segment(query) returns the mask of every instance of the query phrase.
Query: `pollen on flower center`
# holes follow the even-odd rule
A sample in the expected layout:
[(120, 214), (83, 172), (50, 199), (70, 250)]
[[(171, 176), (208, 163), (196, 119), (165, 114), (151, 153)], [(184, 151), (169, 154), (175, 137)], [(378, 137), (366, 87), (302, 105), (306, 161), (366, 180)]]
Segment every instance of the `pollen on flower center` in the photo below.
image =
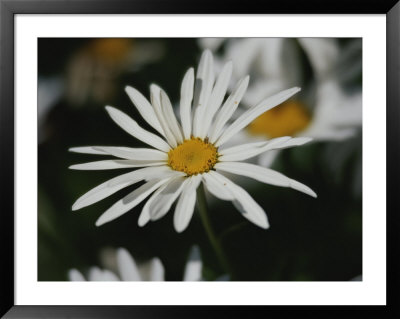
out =
[(270, 138), (273, 138), (283, 136), (292, 136), (306, 128), (311, 123), (311, 115), (304, 104), (296, 100), (289, 100), (264, 113), (254, 120), (248, 127), (249, 133), (255, 135), (265, 135)]
[(208, 141), (193, 137), (190, 139), (186, 140), (175, 148), (169, 151), (168, 156), (168, 165), (175, 170), (185, 172), (188, 176), (210, 171), (216, 163), (218, 158), (217, 148), (213, 144), (206, 142)]

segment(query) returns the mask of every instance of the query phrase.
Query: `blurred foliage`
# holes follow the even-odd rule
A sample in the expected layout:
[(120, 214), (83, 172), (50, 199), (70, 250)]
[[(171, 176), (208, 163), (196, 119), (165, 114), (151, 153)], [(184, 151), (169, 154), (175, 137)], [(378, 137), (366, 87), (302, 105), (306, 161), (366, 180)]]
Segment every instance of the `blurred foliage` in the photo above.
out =
[[(273, 168), (313, 188), (318, 194), (318, 198), (314, 199), (293, 190), (256, 183), (246, 188), (267, 213), (271, 226), (268, 230), (261, 229), (244, 219), (229, 202), (214, 200), (209, 203), (213, 223), (234, 271), (233, 280), (304, 281), (324, 281), (349, 280), (362, 273), (362, 205), (360, 196), (355, 196), (349, 179), (355, 172), (355, 162), (361, 160), (361, 139), (357, 138), (345, 143), (319, 143), (283, 151), (276, 160)], [(99, 265), (100, 250), (106, 247), (126, 247), (138, 262), (157, 256), (161, 259), (165, 267), (167, 280), (181, 280), (188, 252), (192, 244), (198, 244), (202, 250), (204, 278), (212, 280), (224, 273), (219, 265), (196, 212), (187, 230), (180, 234), (175, 232), (172, 221), (173, 211), (163, 218), (142, 228), (137, 227), (137, 220), (144, 203), (112, 222), (100, 227), (95, 226), (96, 219), (117, 200), (134, 189), (135, 185), (97, 203), (75, 212), (71, 212), (71, 206), (77, 198), (100, 183), (119, 174), (123, 174), (127, 170), (93, 171), (75, 171), (67, 169), (70, 165), (95, 160), (100, 157), (67, 152), (70, 147), (92, 145), (129, 146), (144, 146), (116, 126), (104, 111), (104, 105), (90, 99), (80, 107), (70, 104), (68, 97), (63, 94), (48, 112), (44, 124), (40, 127), (45, 137), (39, 145), (38, 174), (39, 180), (38, 223), (38, 279), (46, 281), (67, 280), (67, 272), (71, 267), (84, 270), (93, 265)], [(148, 96), (150, 83), (156, 83), (165, 89), (172, 101), (178, 101), (181, 81), (188, 67), (195, 66), (201, 53), (195, 39), (135, 39), (135, 46), (154, 40), (163, 46), (164, 54), (160, 60), (146, 64), (137, 69), (128, 69), (119, 75), (114, 84), (118, 93), (106, 103), (117, 107), (130, 115), (144, 127), (149, 128), (143, 121), (125, 93), (124, 85), (131, 85)], [(71, 60), (94, 39), (62, 39), (40, 38), (39, 43), (39, 76), (66, 78)], [(348, 142), (351, 149), (358, 149), (354, 156), (346, 157), (343, 164), (336, 168), (328, 165), (324, 150), (330, 147), (342, 148)]]

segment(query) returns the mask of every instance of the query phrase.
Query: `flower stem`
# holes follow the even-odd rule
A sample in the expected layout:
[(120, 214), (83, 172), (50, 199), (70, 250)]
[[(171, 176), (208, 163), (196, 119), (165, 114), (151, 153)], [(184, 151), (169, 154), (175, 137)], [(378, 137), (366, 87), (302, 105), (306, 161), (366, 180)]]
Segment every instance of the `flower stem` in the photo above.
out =
[(206, 199), (205, 195), (204, 186), (200, 185), (197, 189), (197, 205), (203, 225), (206, 231), (207, 235), (221, 265), (224, 270), (232, 275), (229, 264), (223, 250), (221, 245), (216, 236), (215, 231), (212, 226), (210, 218), (208, 212)]

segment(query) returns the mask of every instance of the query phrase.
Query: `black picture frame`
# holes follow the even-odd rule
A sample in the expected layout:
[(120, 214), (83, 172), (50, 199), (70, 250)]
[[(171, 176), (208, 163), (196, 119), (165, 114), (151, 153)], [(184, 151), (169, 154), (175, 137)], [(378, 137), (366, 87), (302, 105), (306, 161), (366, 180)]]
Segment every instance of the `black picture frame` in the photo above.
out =
[[(399, 152), (400, 120), (400, 68), (399, 64), (400, 50), (400, 3), (395, 0), (334, 0), (323, 1), (311, 0), (307, 1), (285, 0), (270, 2), (245, 1), (245, 7), (242, 2), (236, 1), (224, 2), (220, 1), (146, 0), (129, 1), (119, 0), (54, 0), (50, 1), (26, 0), (0, 0), (1, 33), (0, 38), (0, 196), (0, 238), (2, 245), (0, 260), (0, 314), (6, 318), (165, 318), (203, 318), (210, 315), (220, 318), (241, 318), (249, 316), (303, 318), (317, 317), (330, 318), (353, 318), (360, 315), (366, 318), (400, 318), (399, 295), (400, 286), (399, 245), (399, 215), (398, 188), (395, 183), (400, 179), (398, 165), (400, 159)], [(186, 14), (247, 13), (270, 14), (274, 13), (357, 14), (385, 14), (387, 23), (386, 35), (387, 53), (387, 137), (386, 141), (387, 155), (387, 306), (229, 306), (57, 306), (15, 306), (14, 301), (14, 147), (14, 19), (16, 14), (40, 14), (146, 14)]]

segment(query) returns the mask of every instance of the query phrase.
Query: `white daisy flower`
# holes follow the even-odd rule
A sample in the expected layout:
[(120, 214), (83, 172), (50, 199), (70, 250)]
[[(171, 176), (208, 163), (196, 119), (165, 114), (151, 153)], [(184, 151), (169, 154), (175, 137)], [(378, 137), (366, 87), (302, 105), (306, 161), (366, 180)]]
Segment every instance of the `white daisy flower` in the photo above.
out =
[[(120, 248), (112, 252), (112, 259), (115, 259), (116, 266), (116, 270), (106, 269), (101, 269), (98, 267), (91, 267), (87, 274), (87, 279), (78, 269), (70, 269), (68, 273), (68, 277), (70, 281), (152, 281), (165, 281), (165, 270), (160, 258), (152, 258), (149, 262), (139, 265), (137, 263), (129, 252), (124, 248)], [(191, 250), (184, 270), (183, 281), (200, 281), (202, 278), (202, 264), (199, 253), (198, 247), (194, 246)]]
[[(236, 136), (237, 142), (256, 141), (262, 138), (272, 138), (284, 135), (312, 137), (314, 141), (340, 141), (354, 136), (362, 122), (362, 97), (361, 92), (345, 93), (339, 82), (344, 78), (350, 79), (361, 72), (361, 59), (352, 64), (342, 60), (344, 56), (352, 56), (357, 49), (355, 45), (351, 44), (341, 53), (337, 40), (330, 38), (302, 38), (298, 39), (268, 38), (233, 39), (226, 40), (222, 38), (205, 38), (200, 40), (200, 45), (215, 50), (225, 42), (226, 46), (223, 57), (217, 64), (222, 65), (222, 61), (227, 58), (232, 59), (235, 65), (234, 79), (238, 79), (247, 73), (255, 77), (255, 81), (250, 87), (243, 101), (245, 106), (251, 106), (266, 94), (273, 94), (296, 83), (308, 88), (305, 93), (283, 103), (269, 112), (262, 114), (257, 118), (244, 130)], [(259, 157), (259, 163), (268, 167), (278, 152), (270, 152)], [(312, 81), (307, 77), (304, 64), (301, 58), (302, 55), (306, 57), (311, 68)], [(345, 64), (347, 69), (339, 67)]]
[(265, 212), (244, 189), (223, 175), (226, 172), (245, 176), (265, 183), (283, 187), (289, 187), (315, 197), (317, 196), (309, 187), (273, 170), (241, 161), (272, 150), (301, 145), (308, 142), (310, 138), (293, 138), (286, 136), (260, 142), (250, 143), (223, 148), (228, 141), (260, 115), (278, 105), (301, 90), (297, 87), (285, 90), (263, 100), (245, 112), (229, 125), (225, 127), (246, 91), (249, 80), (248, 75), (240, 80), (235, 89), (224, 102), (224, 99), (232, 71), (232, 62), (227, 62), (214, 82), (213, 59), (211, 52), (206, 50), (202, 55), (196, 75), (192, 67), (186, 72), (181, 86), (180, 115), (181, 123), (178, 122), (167, 94), (157, 85), (151, 84), (151, 104), (142, 94), (132, 87), (126, 87), (126, 92), (146, 122), (157, 131), (158, 135), (141, 128), (133, 119), (124, 113), (110, 106), (106, 106), (106, 110), (114, 121), (123, 129), (134, 137), (151, 146), (150, 148), (109, 147), (97, 146), (70, 148), (73, 152), (114, 156), (118, 159), (98, 161), (70, 166), (71, 169), (86, 170), (113, 169), (130, 167), (139, 169), (116, 177), (99, 185), (82, 196), (73, 204), (72, 209), (77, 210), (97, 202), (128, 186), (145, 180), (145, 183), (117, 202), (102, 214), (95, 224), (99, 226), (111, 221), (126, 213), (150, 196), (143, 208), (138, 221), (140, 226), (163, 217), (177, 200), (174, 215), (174, 225), (177, 232), (181, 232), (186, 229), (192, 217), (196, 200), (196, 190), (202, 182), (208, 191), (219, 199), (232, 202), (245, 218), (262, 228), (268, 228), (269, 224)]

